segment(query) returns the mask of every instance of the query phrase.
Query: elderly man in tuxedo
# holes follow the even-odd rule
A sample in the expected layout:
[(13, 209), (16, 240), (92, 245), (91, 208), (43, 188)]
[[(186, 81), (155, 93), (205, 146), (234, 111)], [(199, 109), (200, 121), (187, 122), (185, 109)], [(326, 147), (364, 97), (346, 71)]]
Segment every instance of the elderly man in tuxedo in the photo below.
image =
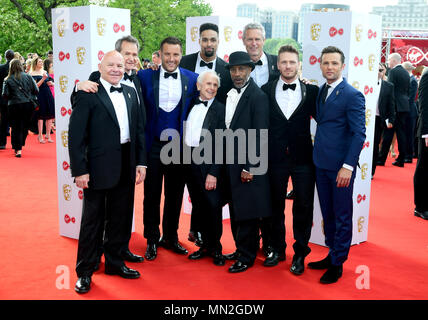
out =
[(105, 234), (103, 247), (105, 258), (105, 273), (131, 279), (140, 277), (139, 272), (129, 268), (125, 265), (121, 250), (125, 244), (123, 235), (128, 233), (128, 222), (133, 213), (135, 180), (138, 176), (137, 184), (143, 182), (146, 172), (146, 161), (144, 129), (143, 119), (135, 90), (120, 83), (124, 72), (124, 58), (116, 50), (106, 53), (99, 66), (100, 76), (97, 93), (77, 92), (69, 125), (69, 148), (71, 171), (77, 186), (84, 190), (83, 209), (79, 240), (76, 270), (78, 277), (75, 289), (79, 293), (85, 293), (90, 290), (91, 278), (98, 259), (99, 236), (104, 230)]

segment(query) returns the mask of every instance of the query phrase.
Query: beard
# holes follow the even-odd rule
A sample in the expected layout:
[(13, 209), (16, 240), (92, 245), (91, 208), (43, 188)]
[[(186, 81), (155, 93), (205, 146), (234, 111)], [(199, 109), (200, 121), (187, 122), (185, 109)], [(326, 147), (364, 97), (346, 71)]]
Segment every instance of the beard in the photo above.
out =
[(204, 49), (204, 53), (205, 57), (209, 58), (214, 56), (215, 55), (215, 51), (213, 48), (212, 51), (207, 51), (207, 49)]

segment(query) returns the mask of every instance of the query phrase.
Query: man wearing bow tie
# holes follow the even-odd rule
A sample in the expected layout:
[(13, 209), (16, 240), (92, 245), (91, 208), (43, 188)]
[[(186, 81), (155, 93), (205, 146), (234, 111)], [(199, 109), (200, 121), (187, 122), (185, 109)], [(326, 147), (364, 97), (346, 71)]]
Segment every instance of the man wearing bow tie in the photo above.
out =
[(276, 80), (279, 76), (279, 72), (277, 66), (277, 56), (268, 54), (263, 51), (263, 47), (265, 42), (265, 29), (260, 23), (250, 23), (245, 26), (243, 33), (243, 42), (249, 55), (255, 66), (254, 70), (251, 72), (251, 76), (254, 80), (256, 84), (260, 87), (270, 81)]
[(280, 78), (266, 84), (262, 88), (269, 98), (270, 106), (269, 151), (269, 171), (272, 199), (272, 219), (270, 235), (270, 245), (273, 249), (269, 254), (264, 263), (265, 266), (274, 266), (285, 259), (286, 244), (285, 239), (285, 202), (289, 178), (291, 177), (295, 195), (292, 211), (293, 215), (294, 255), (290, 271), (298, 276), (304, 272), (304, 259), (311, 251), (308, 245), (311, 232), (313, 216), (313, 206), (315, 182), (315, 169), (312, 158), (312, 142), (310, 130), (311, 117), (316, 117), (316, 99), (318, 92), (318, 87), (310, 84), (305, 84), (297, 78), (300, 65), (299, 58), (299, 52), (293, 46), (283, 46), (279, 49), (277, 66), (281, 74)]
[(126, 267), (121, 250), (128, 243), (124, 243), (125, 235), (129, 233), (129, 222), (133, 214), (135, 179), (137, 184), (144, 182), (146, 161), (144, 126), (135, 90), (120, 84), (124, 70), (124, 60), (121, 54), (112, 50), (105, 55), (99, 66), (100, 76), (97, 93), (76, 92), (69, 127), (69, 148), (71, 171), (77, 187), (82, 188), (84, 193), (82, 218), (79, 239), (76, 270), (78, 277), (75, 289), (78, 293), (85, 293), (90, 290), (91, 278), (98, 260), (99, 235), (105, 232), (103, 248), (105, 257), (105, 273), (131, 279), (140, 277), (139, 272)]
[[(161, 246), (179, 254), (188, 254), (187, 250), (179, 243), (177, 233), (184, 189), (184, 175), (182, 163), (170, 163), (161, 157), (161, 151), (171, 140), (178, 141), (182, 146), (183, 128), (183, 123), (187, 116), (192, 101), (198, 95), (196, 86), (197, 74), (179, 67), (182, 54), (182, 45), (180, 39), (173, 37), (168, 37), (161, 42), (160, 49), (162, 64), (158, 70), (148, 69), (139, 71), (138, 76), (142, 84), (143, 98), (147, 113), (146, 139), (148, 155), (148, 169), (144, 187), (144, 201), (143, 205), (144, 215), (144, 236), (147, 240), (147, 248), (145, 256), (148, 260), (154, 260), (157, 256), (157, 247)], [(160, 241), (160, 208), (163, 180), (165, 193), (162, 224), (162, 238)]]

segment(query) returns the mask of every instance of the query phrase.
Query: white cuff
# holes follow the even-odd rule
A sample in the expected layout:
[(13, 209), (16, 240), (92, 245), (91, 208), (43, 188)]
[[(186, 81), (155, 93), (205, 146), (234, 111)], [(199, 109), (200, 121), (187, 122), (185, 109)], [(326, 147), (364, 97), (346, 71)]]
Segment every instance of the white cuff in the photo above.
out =
[(343, 164), (343, 166), (342, 167), (351, 171), (352, 173), (353, 171), (353, 167), (347, 164)]

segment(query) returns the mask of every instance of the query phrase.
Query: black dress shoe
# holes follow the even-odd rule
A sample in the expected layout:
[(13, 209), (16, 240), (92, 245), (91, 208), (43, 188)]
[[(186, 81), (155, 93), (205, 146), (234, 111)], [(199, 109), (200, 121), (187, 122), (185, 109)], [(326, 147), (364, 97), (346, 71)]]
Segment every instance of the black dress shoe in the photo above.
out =
[(277, 252), (273, 251), (272, 251), (265, 260), (263, 264), (263, 265), (268, 267), (272, 266), (276, 266), (280, 261), (285, 261), (286, 257), (285, 258), (285, 254), (278, 254)]
[(130, 250), (128, 250), (124, 252), (123, 251), (122, 255), (121, 255), (124, 260), (130, 262), (140, 262), (144, 261), (144, 258), (141, 256), (133, 254)]
[(244, 263), (238, 260), (229, 268), (229, 272), (232, 273), (237, 273), (242, 272), (247, 270), (251, 265), (247, 264)]
[(271, 254), (274, 250), (272, 246), (263, 246), (262, 249), (264, 256), (267, 257)]
[(82, 276), (84, 277), (79, 277), (75, 285), (75, 291), (80, 294), (86, 293), (90, 290), (91, 278), (90, 276)]
[(403, 161), (399, 161), (397, 160), (393, 162), (392, 165), (399, 167), (404, 167), (404, 163)]
[(140, 277), (140, 273), (136, 270), (131, 269), (129, 268), (125, 265), (121, 266), (120, 268), (110, 267), (107, 265), (106, 264), (105, 270), (105, 274), (112, 275), (118, 275), (122, 277), (122, 278), (131, 279), (136, 279)]
[(187, 257), (191, 260), (198, 260), (209, 255), (208, 251), (205, 249), (200, 248), (202, 249), (198, 249), (200, 250), (194, 252)]
[(304, 270), (304, 261), (305, 257), (303, 256), (294, 255), (291, 268), (290, 269), (291, 272), (296, 275), (300, 275), (303, 274)]
[(411, 159), (406, 159), (405, 158), (404, 163), (410, 163), (410, 164), (414, 161)]
[(322, 277), (321, 276), (320, 282), (324, 284), (329, 284), (337, 282), (338, 280), (342, 275), (343, 271), (343, 267), (342, 265), (338, 266), (331, 265), (327, 270)]
[(214, 265), (220, 266), (224, 266), (225, 264), (225, 258), (222, 254), (221, 252), (216, 252), (212, 254), (213, 260)]
[(414, 211), (414, 215), (423, 219), (428, 220), (428, 211), (419, 211), (415, 209)]
[(289, 191), (286, 195), (286, 199), (290, 200), (294, 200), (295, 198), (295, 193), (293, 189)]
[(202, 247), (203, 243), (202, 237), (200, 232), (190, 231), (188, 235), (188, 240), (195, 243), (196, 246), (201, 247)]
[(156, 259), (157, 255), (157, 244), (153, 243), (149, 243), (148, 242), (146, 251), (145, 256), (145, 258), (150, 261)]
[(173, 241), (165, 240), (167, 239), (162, 238), (159, 243), (159, 246), (161, 246), (165, 248), (166, 249), (171, 250), (176, 253), (186, 255), (188, 254), (188, 251), (180, 245), (180, 244), (177, 240)]
[(320, 270), (324, 269), (328, 269), (331, 265), (331, 258), (328, 254), (328, 256), (322, 260), (316, 262), (312, 262), (308, 263), (308, 268), (313, 269)]
[(239, 254), (236, 250), (235, 252), (228, 254), (224, 255), (225, 260), (237, 260), (239, 256)]

